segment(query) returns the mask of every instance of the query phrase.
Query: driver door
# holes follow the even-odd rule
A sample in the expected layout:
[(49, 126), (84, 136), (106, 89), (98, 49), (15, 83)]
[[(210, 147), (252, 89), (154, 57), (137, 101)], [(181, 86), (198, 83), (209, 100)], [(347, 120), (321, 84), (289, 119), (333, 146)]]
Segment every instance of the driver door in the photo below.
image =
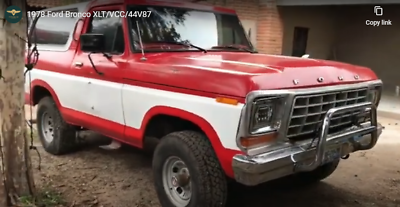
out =
[[(105, 37), (105, 55), (101, 53), (93, 54), (81, 51), (78, 45), (75, 58), (71, 69), (80, 70), (84, 73), (87, 86), (87, 91), (85, 103), (85, 113), (89, 116), (85, 119), (91, 122), (81, 125), (110, 137), (121, 139), (124, 137), (125, 124), (122, 106), (122, 75), (121, 71), (125, 62), (127, 52), (124, 51), (129, 48), (125, 46), (125, 39), (123, 22), (122, 18), (110, 15), (101, 17), (93, 17), (94, 11), (117, 11), (121, 9), (121, 6), (114, 6), (110, 7), (100, 7), (91, 11), (92, 17), (86, 19), (83, 28), (82, 34), (88, 33), (103, 34)], [(92, 61), (89, 60), (89, 54)]]

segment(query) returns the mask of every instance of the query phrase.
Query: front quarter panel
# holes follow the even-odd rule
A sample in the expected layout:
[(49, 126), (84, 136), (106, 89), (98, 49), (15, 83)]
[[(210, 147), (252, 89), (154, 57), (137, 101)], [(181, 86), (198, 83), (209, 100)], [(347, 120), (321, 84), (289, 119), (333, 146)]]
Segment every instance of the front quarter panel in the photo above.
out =
[(188, 94), (132, 85), (124, 85), (122, 89), (123, 108), (126, 126), (126, 136), (132, 138), (142, 138), (146, 128), (147, 124), (151, 118), (157, 115), (168, 115), (178, 117), (190, 121), (200, 127), (210, 141), (221, 165), (227, 176), (233, 178), (232, 159), (235, 154), (242, 154), (236, 143), (236, 136), (243, 104), (231, 105), (219, 103), (213, 98)]
[(223, 147), (232, 150), (239, 150), (235, 140), (240, 117), (243, 104), (231, 105), (219, 103), (213, 98), (162, 90), (150, 88), (131, 85), (124, 85), (122, 90), (123, 102), (123, 107), (125, 118), (125, 122), (127, 126), (140, 130), (145, 119), (146, 114), (155, 107), (164, 107), (165, 109), (172, 108), (176, 109), (196, 115), (207, 121), (215, 131)]

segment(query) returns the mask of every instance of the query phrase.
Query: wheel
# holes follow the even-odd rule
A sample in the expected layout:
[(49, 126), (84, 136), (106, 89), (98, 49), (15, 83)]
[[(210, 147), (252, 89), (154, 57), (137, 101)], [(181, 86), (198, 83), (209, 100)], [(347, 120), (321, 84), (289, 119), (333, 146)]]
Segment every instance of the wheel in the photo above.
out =
[(299, 173), (295, 175), (299, 182), (304, 183), (315, 183), (320, 181), (330, 176), (336, 170), (338, 165), (340, 161), (340, 159), (338, 159), (336, 160), (319, 167), (313, 171)]
[(163, 207), (225, 207), (227, 196), (227, 181), (224, 173), (209, 141), (205, 136), (197, 132), (191, 131), (173, 132), (162, 138), (153, 155), (153, 172), (156, 191), (160, 202)]
[(63, 119), (54, 101), (51, 97), (44, 97), (39, 101), (37, 111), (37, 121), (38, 135), (44, 149), (49, 153), (55, 155), (59, 155), (68, 153), (76, 149), (77, 146), (76, 129), (75, 127), (66, 123)]

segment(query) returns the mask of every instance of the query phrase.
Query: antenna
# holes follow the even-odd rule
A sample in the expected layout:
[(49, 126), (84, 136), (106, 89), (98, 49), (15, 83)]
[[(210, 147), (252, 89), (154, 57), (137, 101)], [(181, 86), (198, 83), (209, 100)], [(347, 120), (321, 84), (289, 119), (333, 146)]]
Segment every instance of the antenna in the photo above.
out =
[(146, 61), (147, 59), (145, 56), (144, 52), (143, 45), (140, 32), (140, 28), (137, 20), (136, 23), (136, 24), (138, 32), (139, 41), (141, 49), (142, 56), (140, 60), (142, 61)]

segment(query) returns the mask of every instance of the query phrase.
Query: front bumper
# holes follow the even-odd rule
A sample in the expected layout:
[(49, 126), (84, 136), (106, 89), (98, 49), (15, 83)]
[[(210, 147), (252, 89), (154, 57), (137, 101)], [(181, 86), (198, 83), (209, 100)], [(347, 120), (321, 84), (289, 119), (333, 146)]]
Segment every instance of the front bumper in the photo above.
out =
[[(320, 133), (320, 138), (313, 142), (309, 141), (294, 143), (287, 147), (254, 156), (242, 155), (235, 155), (232, 162), (235, 180), (240, 183), (251, 186), (263, 183), (272, 180), (300, 172), (312, 171), (327, 162), (327, 158), (326, 153), (331, 149), (340, 149), (339, 156), (345, 156), (353, 152), (370, 149), (374, 147), (382, 131), (382, 127), (377, 121), (376, 108), (370, 103), (363, 103), (354, 105), (330, 109), (327, 113), (323, 121)], [(360, 126), (356, 126), (337, 134), (328, 135), (330, 121), (334, 114), (339, 113), (343, 113), (357, 110), (363, 110), (371, 113), (371, 122), (365, 123)]]

